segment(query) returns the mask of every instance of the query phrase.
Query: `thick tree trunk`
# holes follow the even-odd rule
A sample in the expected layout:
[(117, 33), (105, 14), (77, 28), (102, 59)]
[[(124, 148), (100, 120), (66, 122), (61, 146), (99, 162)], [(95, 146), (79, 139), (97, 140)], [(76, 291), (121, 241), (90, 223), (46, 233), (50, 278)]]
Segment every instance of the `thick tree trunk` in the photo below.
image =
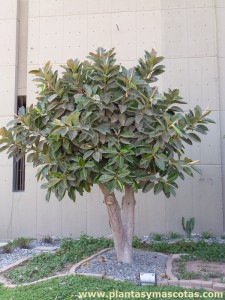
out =
[[(118, 261), (122, 261), (122, 262), (131, 264), (133, 262), (132, 245), (133, 236), (134, 230), (134, 213), (135, 201), (134, 194), (133, 190), (131, 186), (125, 186), (125, 193), (122, 200), (122, 214), (121, 213), (121, 209), (116, 198), (114, 193), (109, 193), (107, 189), (100, 183), (100, 188), (104, 195), (104, 201), (106, 205), (112, 230), (114, 240), (114, 244), (117, 257)], [(123, 213), (123, 219), (122, 217)]]

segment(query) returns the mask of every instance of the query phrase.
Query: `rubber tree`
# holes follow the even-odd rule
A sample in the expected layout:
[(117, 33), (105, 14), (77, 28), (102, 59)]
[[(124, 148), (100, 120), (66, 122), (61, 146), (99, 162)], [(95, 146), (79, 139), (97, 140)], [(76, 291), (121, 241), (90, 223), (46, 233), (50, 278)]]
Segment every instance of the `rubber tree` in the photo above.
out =
[[(203, 112), (198, 105), (192, 110), (185, 112), (179, 107), (185, 103), (179, 95), (179, 90), (170, 90), (161, 94), (154, 85), (158, 75), (164, 72), (164, 66), (159, 63), (164, 59), (157, 56), (154, 49), (150, 53), (146, 51), (143, 59), (139, 59), (139, 64), (131, 69), (127, 69), (116, 62), (114, 49), (107, 51), (99, 47), (96, 53), (90, 53), (85, 62), (69, 59), (63, 67), (64, 71), (59, 79), (57, 70), (53, 71), (49, 61), (44, 67), (29, 72), (34, 75), (38, 88), (37, 103), (27, 108), (22, 107), (17, 115), (8, 125), (0, 130), (2, 147), (1, 151), (7, 150), (10, 157), (16, 156), (17, 160), (26, 153), (28, 162), (39, 168), (37, 178), (45, 179), (42, 187), (47, 189), (46, 199), (49, 200), (51, 193), (55, 194), (58, 200), (62, 200), (66, 194), (75, 202), (76, 193), (90, 192), (94, 184), (98, 184), (104, 196), (104, 200), (108, 213), (114, 239), (115, 248), (118, 260), (127, 263), (132, 263), (132, 241), (134, 230), (135, 193), (140, 189), (145, 193), (153, 190), (155, 195), (162, 192), (168, 197), (175, 194), (177, 187), (176, 179), (184, 179), (184, 173), (193, 177), (193, 170), (197, 170), (195, 162), (185, 156), (185, 144), (192, 145), (192, 142), (201, 142), (198, 133), (206, 134), (208, 130), (205, 124), (213, 121), (207, 118), (208, 111)], [(115, 189), (124, 193), (121, 206), (115, 195)]]

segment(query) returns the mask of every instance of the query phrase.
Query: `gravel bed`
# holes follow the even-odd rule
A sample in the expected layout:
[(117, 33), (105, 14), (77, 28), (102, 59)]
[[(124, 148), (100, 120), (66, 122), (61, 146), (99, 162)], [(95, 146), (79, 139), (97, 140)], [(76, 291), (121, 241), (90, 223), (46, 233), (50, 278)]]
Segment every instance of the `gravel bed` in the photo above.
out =
[(29, 243), (31, 248), (29, 249), (14, 248), (12, 253), (0, 253), (0, 269), (12, 264), (21, 259), (36, 253), (36, 252), (34, 249), (39, 246), (44, 246), (48, 247), (57, 246), (57, 248), (60, 244), (60, 241), (58, 240), (54, 240), (52, 244), (44, 243), (40, 240), (34, 240)]
[(142, 236), (141, 239), (142, 242), (151, 243), (157, 243), (164, 242), (171, 243), (175, 243), (182, 240), (196, 242), (203, 241), (208, 244), (216, 243), (221, 244), (225, 244), (225, 239), (223, 239), (219, 237), (212, 237), (208, 239), (203, 239), (201, 235), (199, 234), (193, 234), (191, 238), (190, 239), (185, 237), (186, 236), (181, 236), (180, 238), (176, 238), (172, 239), (165, 235), (162, 235), (161, 239), (160, 241), (156, 241), (151, 235), (147, 236)]
[(45, 243), (41, 241), (43, 240), (34, 240), (30, 242), (31, 249), (41, 246), (52, 247), (54, 246), (59, 247), (60, 245), (60, 240), (52, 240), (54, 241), (50, 244), (51, 243)]
[(0, 254), (0, 269), (16, 262), (17, 261), (30, 255), (34, 252), (33, 251), (29, 249), (21, 249), (17, 248), (19, 249), (15, 249), (13, 253), (10, 253)]
[(139, 273), (143, 272), (146, 273), (156, 273), (157, 281), (161, 281), (162, 279), (160, 275), (164, 276), (166, 269), (166, 264), (168, 257), (167, 255), (139, 250), (133, 250), (134, 258), (134, 263), (131, 265), (125, 263), (119, 262), (116, 259), (115, 250), (110, 250), (97, 256), (86, 264), (80, 267), (75, 273), (88, 273), (101, 274), (115, 277), (121, 280), (131, 281), (135, 284), (139, 285)]

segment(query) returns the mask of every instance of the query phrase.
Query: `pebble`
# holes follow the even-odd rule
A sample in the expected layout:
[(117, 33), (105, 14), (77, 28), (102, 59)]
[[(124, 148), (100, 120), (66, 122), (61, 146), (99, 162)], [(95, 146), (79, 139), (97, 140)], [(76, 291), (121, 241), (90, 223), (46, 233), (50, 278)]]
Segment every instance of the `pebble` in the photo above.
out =
[[(132, 265), (126, 263), (118, 262), (116, 258), (115, 250), (110, 250), (98, 256), (93, 259), (79, 268), (75, 273), (89, 273), (100, 274), (114, 277), (121, 280), (131, 281), (135, 284), (139, 285), (139, 274), (143, 272), (146, 273), (156, 273), (157, 281), (161, 281), (162, 279), (160, 275), (165, 275), (166, 268), (166, 264), (168, 257), (167, 255), (139, 250), (133, 250), (134, 260)], [(99, 259), (104, 257), (104, 261), (100, 263)]]

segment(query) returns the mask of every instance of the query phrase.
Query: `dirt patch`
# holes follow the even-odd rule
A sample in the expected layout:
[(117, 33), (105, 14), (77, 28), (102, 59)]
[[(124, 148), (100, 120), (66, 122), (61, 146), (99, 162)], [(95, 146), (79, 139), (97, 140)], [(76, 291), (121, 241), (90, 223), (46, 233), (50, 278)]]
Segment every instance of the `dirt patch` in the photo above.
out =
[(181, 261), (183, 260), (175, 260), (172, 267), (172, 273), (176, 276), (181, 279), (195, 279), (210, 280), (214, 282), (225, 282), (225, 263), (215, 262), (192, 261), (183, 262)]

